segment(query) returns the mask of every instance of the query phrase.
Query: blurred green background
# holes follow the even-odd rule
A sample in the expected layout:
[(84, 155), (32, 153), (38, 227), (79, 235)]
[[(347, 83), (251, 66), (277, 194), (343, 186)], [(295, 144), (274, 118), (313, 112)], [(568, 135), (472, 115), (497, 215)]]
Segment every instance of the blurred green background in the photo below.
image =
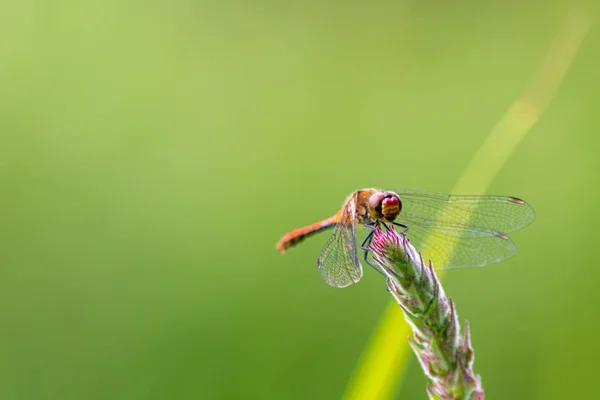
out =
[[(329, 234), (319, 235), (283, 256), (274, 250), (275, 243), (285, 231), (333, 214), (350, 192), (363, 187), (407, 187), (449, 192), (471, 158), (509, 106), (526, 90), (568, 13), (577, 8), (593, 20), (597, 9), (569, 1), (505, 2), (383, 1), (219, 2), (110, 0), (99, 2), (25, 0), (0, 5), (0, 399), (336, 399), (342, 395), (359, 358), (389, 299), (382, 278), (369, 269), (360, 284), (340, 291), (323, 284), (314, 263)], [(493, 182), (489, 192), (526, 198), (537, 210), (537, 222), (514, 236), (519, 248), (518, 256), (495, 267), (452, 271), (445, 276), (445, 291), (455, 300), (461, 320), (470, 320), (476, 354), (475, 367), (490, 399), (600, 398), (597, 382), (600, 324), (597, 253), (600, 194), (600, 67), (600, 33), (593, 25), (552, 103)], [(405, 377), (397, 390), (397, 399), (424, 399), (425, 378), (411, 353)]]

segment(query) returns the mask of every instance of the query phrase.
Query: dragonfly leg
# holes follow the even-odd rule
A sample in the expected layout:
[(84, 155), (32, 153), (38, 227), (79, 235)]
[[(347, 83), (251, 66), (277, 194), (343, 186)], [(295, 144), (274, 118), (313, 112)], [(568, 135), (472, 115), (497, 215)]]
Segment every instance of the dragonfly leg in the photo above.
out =
[(374, 233), (377, 227), (375, 224), (371, 225), (364, 224), (370, 231), (366, 237), (361, 244), (360, 247), (364, 252), (364, 261), (375, 270), (382, 275), (385, 276), (385, 274), (380, 270), (378, 266), (373, 263), (369, 261), (368, 257), (369, 253), (369, 247), (372, 242)]
[(366, 237), (363, 241), (360, 246), (360, 248), (366, 251), (368, 250), (368, 246), (371, 244), (376, 227), (376, 225), (374, 224), (365, 224), (365, 228), (366, 226), (370, 231)]
[(393, 225), (398, 226), (404, 228), (401, 232), (401, 234), (405, 234), (409, 229), (410, 228), (406, 225), (396, 222), (392, 222)]

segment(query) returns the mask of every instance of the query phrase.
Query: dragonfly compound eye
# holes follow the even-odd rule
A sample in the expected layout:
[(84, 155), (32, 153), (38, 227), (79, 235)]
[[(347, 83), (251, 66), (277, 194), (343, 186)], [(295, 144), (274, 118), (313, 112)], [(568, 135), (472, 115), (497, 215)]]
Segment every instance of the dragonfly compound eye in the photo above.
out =
[(393, 221), (397, 218), (400, 213), (402, 207), (402, 203), (399, 196), (393, 192), (385, 192), (381, 204), (381, 210), (383, 218), (384, 219), (389, 222)]
[(385, 197), (384, 193), (379, 192), (379, 193), (374, 194), (369, 198), (368, 203), (369, 211), (372, 217), (376, 219), (383, 219), (382, 207), (382, 203)]
[(401, 211), (401, 201), (399, 196), (393, 192), (380, 192), (371, 196), (368, 201), (369, 211), (372, 217), (379, 220), (383, 220), (387, 222), (391, 222), (395, 220)]

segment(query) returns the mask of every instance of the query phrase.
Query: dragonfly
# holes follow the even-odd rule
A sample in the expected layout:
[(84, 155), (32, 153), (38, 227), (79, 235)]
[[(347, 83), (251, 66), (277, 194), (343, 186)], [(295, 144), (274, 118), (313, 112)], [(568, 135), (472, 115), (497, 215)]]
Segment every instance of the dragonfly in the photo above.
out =
[[(363, 260), (369, 265), (378, 270), (369, 260), (369, 247), (376, 229), (390, 229), (393, 225), (401, 227), (408, 240), (427, 258), (432, 260), (435, 269), (444, 269), (485, 266), (505, 260), (516, 254), (516, 245), (508, 235), (529, 225), (535, 218), (534, 209), (525, 201), (517, 197), (485, 195), (451, 195), (412, 189), (401, 189), (390, 191), (369, 188), (355, 191), (347, 197), (340, 210), (331, 217), (304, 227), (295, 229), (284, 235), (276, 245), (276, 249), (283, 253), (310, 236), (327, 229), (333, 229), (333, 233), (320, 254), (317, 265), (323, 280), (331, 286), (341, 288), (359, 282), (363, 275), (362, 265), (359, 259), (358, 248), (364, 251)], [(358, 224), (370, 230), (362, 243), (357, 247), (356, 230)]]

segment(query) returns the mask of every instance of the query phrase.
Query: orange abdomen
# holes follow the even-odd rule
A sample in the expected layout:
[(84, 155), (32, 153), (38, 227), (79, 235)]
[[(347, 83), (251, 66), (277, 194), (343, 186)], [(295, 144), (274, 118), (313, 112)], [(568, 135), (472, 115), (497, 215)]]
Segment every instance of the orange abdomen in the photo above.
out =
[(294, 230), (284, 235), (276, 245), (276, 249), (283, 253), (290, 247), (292, 247), (306, 238), (316, 233), (329, 228), (334, 227), (338, 220), (338, 214), (334, 215), (334, 216), (319, 222), (300, 228)]

